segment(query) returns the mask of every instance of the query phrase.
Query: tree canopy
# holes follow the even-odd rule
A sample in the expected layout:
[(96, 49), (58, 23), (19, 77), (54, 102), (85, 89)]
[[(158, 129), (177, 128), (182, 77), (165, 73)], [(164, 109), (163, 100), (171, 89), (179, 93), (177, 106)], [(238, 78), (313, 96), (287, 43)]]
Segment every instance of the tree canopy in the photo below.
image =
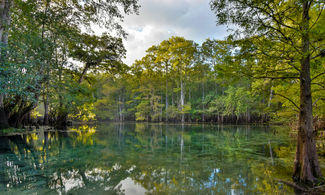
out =
[[(322, 13), (325, 5), (322, 1), (305, 0), (293, 1), (288, 0), (270, 1), (232, 0), (212, 0), (210, 4), (212, 9), (216, 15), (218, 24), (234, 24), (238, 26), (237, 32), (230, 37), (234, 40), (235, 45), (240, 48), (240, 52), (237, 67), (244, 67), (242, 72), (258, 79), (270, 79), (272, 84), (289, 85), (300, 85), (295, 88), (299, 90), (299, 97), (292, 100), (283, 94), (280, 86), (276, 88), (275, 94), (290, 101), (299, 113), (298, 134), (296, 155), (293, 179), (297, 182), (302, 182), (311, 185), (318, 183), (322, 176), (319, 166), (313, 129), (313, 99), (312, 91), (325, 90), (317, 84), (322, 79), (318, 78), (325, 73), (324, 58), (324, 33), (323, 26), (325, 18)], [(322, 98), (316, 92), (316, 98)], [(272, 82), (279, 79), (282, 82)]]

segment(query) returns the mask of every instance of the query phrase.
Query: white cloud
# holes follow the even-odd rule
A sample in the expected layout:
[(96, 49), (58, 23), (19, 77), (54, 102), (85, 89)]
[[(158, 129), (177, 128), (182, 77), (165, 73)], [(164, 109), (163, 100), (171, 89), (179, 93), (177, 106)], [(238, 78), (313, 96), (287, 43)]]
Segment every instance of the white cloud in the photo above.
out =
[(140, 0), (140, 4), (141, 6), (139, 15), (134, 15), (126, 16), (123, 26), (129, 35), (127, 40), (125, 42), (125, 46), (127, 50), (127, 56), (124, 62), (130, 65), (137, 59), (141, 59), (145, 54), (146, 49), (153, 45), (157, 45), (162, 41), (172, 36), (182, 36), (189, 40), (193, 40), (198, 43), (202, 43), (207, 38), (223, 39), (227, 34), (226, 28), (222, 26), (216, 27), (216, 18), (210, 8), (209, 4), (210, 0)]

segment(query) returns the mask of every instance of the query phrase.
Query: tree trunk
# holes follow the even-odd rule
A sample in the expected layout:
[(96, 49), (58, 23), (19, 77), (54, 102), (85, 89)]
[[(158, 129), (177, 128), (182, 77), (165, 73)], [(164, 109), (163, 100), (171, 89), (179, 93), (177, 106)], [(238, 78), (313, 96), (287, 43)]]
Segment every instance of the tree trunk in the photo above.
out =
[(0, 129), (4, 129), (9, 127), (7, 115), (5, 112), (4, 105), (3, 100), (4, 102), (4, 99), (3, 94), (0, 94)]
[(296, 154), (294, 165), (294, 171), (293, 178), (295, 182), (301, 182), (311, 186), (315, 185), (322, 176), (318, 160), (318, 157), (316, 149), (315, 136), (313, 129), (312, 99), (311, 88), (310, 68), (309, 29), (309, 15), (310, 1), (303, 1), (303, 11), (302, 20), (303, 24), (302, 28), (303, 32), (302, 37), (302, 50), (303, 56), (301, 60), (300, 85), (300, 101), (299, 124), (297, 143)]
[(119, 111), (119, 121), (123, 121), (123, 117), (122, 108), (123, 110), (122, 105), (122, 101), (121, 94), (119, 94), (119, 100), (118, 105), (119, 109), (118, 107)]
[[(43, 125), (49, 125), (49, 112), (48, 108), (49, 104), (48, 95), (49, 75), (49, 67), (48, 60), (46, 59), (44, 59), (44, 65), (47, 65), (46, 70), (46, 78), (44, 84), (44, 92), (43, 96), (44, 110), (44, 114)], [(44, 11), (44, 16), (42, 24), (42, 44), (45, 49), (44, 45), (45, 31), (45, 27), (46, 19), (50, 2), (50, 0), (47, 0), (46, 3), (46, 7)]]
[[(162, 122), (163, 110), (163, 105), (162, 107), (161, 105), (160, 110), (159, 122)], [(163, 104), (163, 95), (161, 95), (161, 102), (160, 102), (162, 106)]]
[(168, 70), (168, 65), (167, 61), (165, 65), (166, 75), (166, 87), (165, 96), (166, 94), (165, 99), (165, 103), (166, 109), (165, 107), (166, 111), (165, 111), (166, 113), (166, 123), (168, 120), (168, 111), (167, 113), (168, 107), (168, 76), (167, 78)]
[(68, 113), (65, 111), (60, 110), (55, 123), (55, 128), (60, 130), (64, 130), (66, 129), (68, 124), (67, 119), (68, 121)]
[(87, 62), (82, 72), (78, 81), (79, 84), (83, 81), (84, 77), (85, 76), (87, 72), (90, 67), (90, 66)]
[(271, 105), (272, 100), (273, 96), (273, 92), (272, 87), (271, 85), (269, 100), (268, 103), (268, 107), (272, 106)]
[[(0, 22), (1, 20), (0, 27), (0, 40), (2, 45), (5, 46), (8, 44), (8, 31), (10, 24), (10, 15), (9, 13), (11, 5), (11, 0), (0, 0)], [(6, 53), (3, 52), (3, 50), (1, 50), (1, 63), (5, 62), (4, 61), (3, 57), (6, 57)]]
[(116, 96), (116, 100), (115, 100), (117, 104), (116, 110), (115, 119), (116, 122), (119, 121), (119, 103), (118, 105), (119, 100)]
[[(66, 110), (68, 108), (64, 108), (64, 100), (62, 94), (59, 94), (59, 111), (54, 124), (55, 128), (63, 130), (65, 130), (67, 125), (68, 114)], [(60, 68), (61, 68), (59, 72), (59, 83), (62, 83), (62, 67), (63, 69), (62, 65)]]
[(124, 93), (122, 93), (122, 104), (121, 115), (121, 119), (123, 122), (125, 117), (123, 113), (124, 107)]
[(29, 104), (23, 100), (22, 100), (19, 106), (17, 111), (12, 114), (8, 119), (8, 123), (13, 127), (20, 128), (23, 126), (23, 121), (29, 113), (36, 107), (35, 104)]
[(184, 106), (184, 88), (183, 90), (184, 86), (183, 88), (183, 82), (181, 78), (181, 88), (180, 101), (182, 114), (181, 119), (182, 124), (184, 121), (185, 123), (185, 116), (183, 112)]
[(204, 82), (202, 82), (202, 122), (206, 121), (205, 120), (205, 95), (204, 86)]
[(172, 90), (172, 107), (174, 104), (174, 92)]
[(48, 95), (44, 95), (43, 97), (44, 101), (44, 114), (43, 125), (49, 125), (49, 111), (48, 107), (49, 107)]
[[(8, 31), (10, 23), (10, 15), (9, 13), (11, 5), (11, 0), (0, 0), (0, 46), (2, 47), (6, 47), (8, 43)], [(4, 104), (5, 93), (1, 91), (2, 88), (2, 90), (6, 88), (4, 85), (0, 86), (0, 129), (6, 128), (10, 127), (9, 126), (7, 115), (5, 111)], [(0, 61), (1, 65), (0, 66), (3, 66), (6, 60), (7, 51), (4, 49), (0, 48)], [(5, 73), (1, 72), (0, 73), (0, 77), (5, 77)]]

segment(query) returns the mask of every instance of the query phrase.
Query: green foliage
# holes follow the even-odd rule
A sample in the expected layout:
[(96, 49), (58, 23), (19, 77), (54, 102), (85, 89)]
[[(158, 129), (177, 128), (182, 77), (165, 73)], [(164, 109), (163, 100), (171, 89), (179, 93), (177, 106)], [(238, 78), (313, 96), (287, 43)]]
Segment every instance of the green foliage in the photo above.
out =
[[(264, 94), (269, 93), (269, 98), (263, 102), (269, 101), (269, 106), (264, 110), (270, 113), (277, 118), (281, 118), (286, 120), (296, 118), (300, 104), (300, 87), (301, 73), (307, 71), (302, 69), (302, 61), (307, 55), (310, 56), (311, 90), (313, 101), (313, 112), (316, 117), (324, 117), (324, 95), (324, 87), (323, 83), (325, 78), (324, 74), (325, 70), (324, 61), (324, 39), (325, 33), (324, 28), (319, 26), (324, 25), (325, 17), (322, 13), (325, 5), (319, 1), (305, 1), (301, 2), (291, 1), (276, 1), (266, 2), (262, 1), (230, 0), (212, 0), (210, 4), (217, 17), (218, 24), (236, 24), (239, 28), (233, 34), (228, 37), (228, 45), (233, 48), (234, 54), (229, 56), (232, 62), (228, 65), (229, 73), (233, 72), (232, 76), (250, 77), (254, 79), (253, 84), (253, 90), (260, 94)], [(307, 24), (302, 16), (304, 3), (308, 4), (309, 17)], [(308, 36), (308, 43), (310, 47), (308, 52), (303, 51), (303, 38)], [(222, 56), (223, 60), (228, 57)]]
[[(232, 122), (234, 118), (243, 122), (256, 122), (265, 116), (275, 118), (296, 118), (296, 110), (294, 104), (299, 105), (298, 91), (299, 87), (297, 66), (301, 56), (297, 50), (300, 46), (300, 33), (301, 19), (296, 17), (301, 7), (288, 0), (280, 4), (276, 1), (265, 7), (263, 2), (253, 1), (217, 0), (210, 3), (217, 16), (219, 24), (236, 23), (241, 27), (238, 32), (221, 41), (208, 39), (201, 45), (181, 37), (172, 37), (148, 49), (145, 57), (136, 61), (130, 68), (121, 62), (126, 53), (122, 40), (125, 33), (119, 24), (124, 14), (137, 13), (139, 6), (137, 0), (125, 1), (118, 0), (110, 1), (86, 1), (82, 3), (78, 1), (27, 1), (15, 0), (11, 12), (12, 23), (10, 28), (8, 45), (1, 44), (1, 50), (8, 54), (0, 67), (0, 94), (5, 94), (6, 109), (11, 110), (10, 117), (23, 108), (34, 109), (38, 104), (47, 102), (52, 118), (57, 118), (61, 115), (67, 115), (71, 118), (81, 120), (97, 119), (102, 120), (179, 121), (183, 118), (188, 121), (220, 121), (220, 116)], [(312, 49), (311, 73), (313, 78), (312, 89), (315, 115), (321, 118), (325, 116), (324, 86), (325, 78), (324, 60), (322, 56), (323, 40), (325, 18), (322, 14), (316, 21), (321, 5), (316, 1), (310, 12), (312, 20), (315, 24), (310, 30)], [(106, 27), (110, 30), (100, 35), (94, 35), (89, 27), (98, 25)], [(289, 12), (282, 12), (289, 8), (295, 11)], [(259, 17), (266, 17), (261, 21), (256, 22)], [(290, 18), (294, 18), (296, 23), (290, 22)], [(277, 7), (276, 13), (269, 12)], [(246, 9), (236, 9), (243, 5)]]
[[(6, 38), (1, 37), (0, 96), (5, 97), (3, 106), (11, 126), (20, 126), (22, 120), (26, 119), (26, 115), (41, 103), (49, 110), (52, 123), (63, 121), (69, 118), (73, 119), (84, 120), (94, 119), (94, 103), (97, 99), (96, 80), (89, 73), (126, 71), (125, 65), (120, 61), (125, 55), (125, 50), (122, 41), (125, 33), (120, 24), (126, 14), (138, 13), (138, 0), (88, 1), (74, 1), (60, 0), (56, 1), (44, 0), (27, 1), (13, 0), (12, 6), (10, 10), (10, 17), (11, 21), (8, 34), (8, 45), (5, 40)], [(96, 36), (89, 26), (100, 26), (108, 29), (100, 36)], [(85, 67), (80, 71), (80, 63)]]
[[(206, 40), (200, 48), (197, 44), (180, 37), (173, 37), (162, 42), (158, 45), (150, 47), (147, 51), (147, 55), (134, 63), (129, 72), (118, 75), (105, 75), (102, 79), (108, 78), (107, 82), (98, 81), (104, 85), (100, 90), (102, 94), (95, 104), (97, 117), (102, 120), (106, 119), (113, 120), (161, 121), (180, 121), (183, 116), (189, 121), (219, 121), (218, 116), (222, 116), (232, 121), (235, 116), (243, 122), (251, 121), (250, 116), (257, 118), (263, 114), (267, 105), (261, 103), (262, 99), (268, 98), (269, 94), (263, 94), (255, 93), (251, 87), (252, 81), (245, 77), (240, 79), (233, 76), (228, 68), (233, 58), (231, 51), (232, 47), (225, 41)], [(182, 95), (184, 98), (184, 104), (182, 104)]]

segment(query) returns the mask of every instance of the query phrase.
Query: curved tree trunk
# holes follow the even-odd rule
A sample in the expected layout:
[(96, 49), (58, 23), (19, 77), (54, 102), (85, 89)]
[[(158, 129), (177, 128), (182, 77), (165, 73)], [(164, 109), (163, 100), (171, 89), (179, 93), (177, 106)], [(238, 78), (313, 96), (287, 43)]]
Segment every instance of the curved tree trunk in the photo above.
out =
[(88, 63), (86, 63), (80, 76), (78, 82), (79, 84), (83, 82), (81, 81), (83, 81), (85, 76), (87, 72), (90, 67), (90, 64)]
[(10, 117), (8, 119), (8, 123), (13, 127), (19, 128), (23, 127), (23, 122), (26, 117), (26, 116), (37, 106), (33, 103), (28, 104), (28, 103), (22, 100), (20, 103), (20, 104), (17, 111), (12, 113)]
[(301, 60), (300, 85), (300, 101), (299, 124), (297, 143), (296, 154), (294, 165), (294, 172), (293, 177), (294, 181), (304, 183), (311, 186), (315, 185), (322, 176), (318, 160), (318, 157), (316, 149), (315, 136), (315, 131), (313, 131), (312, 97), (311, 90), (310, 65), (309, 34), (309, 16), (310, 2), (306, 0), (303, 4), (303, 14), (302, 18), (303, 24), (302, 46), (302, 50), (303, 56)]

